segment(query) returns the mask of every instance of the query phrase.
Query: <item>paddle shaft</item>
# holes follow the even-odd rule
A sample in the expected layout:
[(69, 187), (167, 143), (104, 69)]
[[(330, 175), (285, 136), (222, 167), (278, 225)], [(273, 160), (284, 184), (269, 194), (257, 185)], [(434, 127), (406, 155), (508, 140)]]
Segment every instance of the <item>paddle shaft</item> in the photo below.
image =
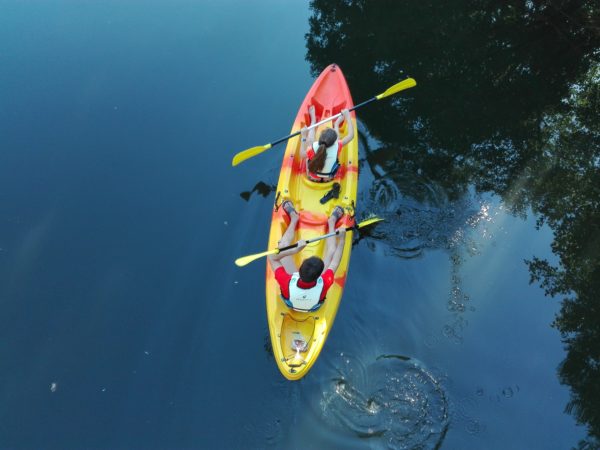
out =
[[(279, 249), (270, 250), (261, 253), (250, 255), (236, 259), (235, 264), (242, 267), (259, 258), (270, 255), (279, 254), (283, 251), (298, 247), (298, 242), (289, 246)], [(376, 217), (372, 217), (350, 227), (346, 227), (345, 231), (348, 231), (361, 228), (383, 220), (383, 219)], [(339, 230), (316, 238), (313, 238), (307, 241), (307, 243), (315, 242), (319, 240), (327, 238), (332, 236), (337, 235)]]
[[(278, 144), (301, 134), (301, 130), (298, 131), (266, 145), (258, 146), (247, 149), (234, 155), (232, 162), (232, 166), (238, 165), (239, 163), (257, 155), (269, 149)], [(372, 102), (395, 94), (403, 90), (416, 86), (416, 81), (411, 78), (407, 78), (404, 80), (389, 88), (384, 92), (349, 109), (349, 111), (354, 111)], [(339, 113), (335, 115), (324, 119), (307, 127), (309, 130), (322, 124), (338, 118), (343, 114)]]
[[(339, 234), (337, 230), (333, 232), (329, 233), (315, 238), (306, 240), (307, 244), (321, 240)], [(282, 248), (279, 248), (277, 253), (291, 249), (295, 248), (298, 246), (298, 242), (295, 243), (290, 245)], [(360, 228), (357, 226), (359, 225), (355, 225), (351, 227), (346, 227), (346, 232), (349, 231)]]
[[(318, 122), (307, 127), (307, 129), (311, 129), (319, 126), (327, 122), (332, 121), (343, 115), (341, 112), (335, 115), (324, 119)], [(286, 136), (270, 144), (272, 147), (278, 144), (301, 134), (301, 130)], [(372, 102), (377, 100), (377, 97), (372, 97), (372, 98), (361, 103), (349, 109), (349, 112), (353, 111)]]

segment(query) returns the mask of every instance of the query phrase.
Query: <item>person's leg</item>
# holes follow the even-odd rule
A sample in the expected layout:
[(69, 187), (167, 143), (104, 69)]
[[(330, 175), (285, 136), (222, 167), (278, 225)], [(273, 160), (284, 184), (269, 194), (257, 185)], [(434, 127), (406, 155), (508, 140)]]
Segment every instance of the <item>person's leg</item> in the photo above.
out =
[[(294, 207), (291, 201), (284, 201), (281, 206), (290, 218), (290, 222), (280, 241), (278, 243), (278, 248), (286, 247), (292, 244), (294, 240), (296, 227), (299, 220), (299, 216)], [(287, 273), (291, 274), (298, 271), (298, 269), (292, 256), (288, 256), (281, 259), (280, 261)]]
[[(330, 263), (337, 246), (338, 237), (334, 235), (327, 238), (326, 241), (323, 261), (325, 269), (327, 269)], [(331, 215), (328, 219), (328, 233), (331, 233), (335, 231), (335, 226), (337, 222), (342, 216), (344, 212), (343, 208), (339, 206), (336, 206), (333, 211)]]

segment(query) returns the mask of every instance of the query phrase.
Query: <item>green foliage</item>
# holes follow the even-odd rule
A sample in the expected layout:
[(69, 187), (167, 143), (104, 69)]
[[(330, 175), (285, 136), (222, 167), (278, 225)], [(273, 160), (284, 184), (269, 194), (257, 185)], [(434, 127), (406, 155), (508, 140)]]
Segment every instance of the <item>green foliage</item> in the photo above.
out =
[[(332, 62), (340, 64), (358, 101), (401, 80), (404, 67), (419, 85), (390, 102), (380, 102), (360, 113), (360, 118), (378, 143), (378, 149), (366, 148), (366, 160), (376, 177), (385, 177), (400, 187), (404, 172), (418, 172), (444, 190), (449, 199), (461, 198), (472, 185), (477, 190), (499, 194), (514, 213), (523, 214), (530, 209), (537, 213), (539, 226), (546, 224), (555, 232), (552, 248), (559, 261), (557, 267), (537, 257), (528, 262), (532, 282), (539, 282), (549, 296), (562, 296), (562, 308), (553, 325), (559, 329), (569, 353), (559, 368), (560, 381), (571, 386), (572, 397), (566, 409), (588, 427), (590, 438), (579, 443), (579, 448), (598, 448), (600, 433), (600, 55), (600, 7), (597, 1), (585, 0), (500, 0), (399, 2), (395, 0), (312, 0), (311, 30), (306, 36), (307, 58), (315, 75)], [(419, 192), (403, 192), (418, 199)]]

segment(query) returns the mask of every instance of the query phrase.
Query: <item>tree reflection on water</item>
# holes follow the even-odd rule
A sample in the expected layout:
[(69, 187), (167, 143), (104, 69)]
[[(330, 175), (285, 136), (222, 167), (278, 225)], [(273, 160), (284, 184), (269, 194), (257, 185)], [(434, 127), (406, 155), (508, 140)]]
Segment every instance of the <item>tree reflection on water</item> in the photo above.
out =
[(379, 102), (361, 111), (361, 120), (381, 146), (367, 153), (366, 163), (401, 188), (402, 174), (417, 172), (444, 191), (450, 202), (467, 196), (469, 188), (499, 195), (514, 214), (524, 214), (529, 208), (537, 214), (539, 225), (546, 224), (555, 232), (551, 250), (560, 258), (557, 267), (537, 257), (528, 262), (532, 282), (539, 282), (548, 295), (562, 297), (562, 307), (553, 325), (561, 332), (568, 354), (559, 367), (559, 380), (571, 387), (571, 400), (565, 409), (588, 428), (589, 439), (579, 444), (581, 448), (600, 447), (600, 190), (600, 10), (595, 1), (552, 0), (453, 2), (412, 2), (353, 0), (312, 0), (309, 32), (306, 37), (308, 59), (315, 75), (334, 60), (342, 67), (357, 101), (366, 99), (397, 82), (405, 66), (422, 88), (417, 92), (407, 91), (390, 102)]

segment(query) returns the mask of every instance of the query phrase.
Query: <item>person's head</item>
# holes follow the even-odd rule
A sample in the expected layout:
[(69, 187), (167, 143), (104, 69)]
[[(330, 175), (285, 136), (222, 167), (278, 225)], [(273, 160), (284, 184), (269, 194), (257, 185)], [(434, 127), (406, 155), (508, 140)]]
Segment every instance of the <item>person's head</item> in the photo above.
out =
[(325, 148), (329, 147), (335, 143), (338, 137), (336, 132), (334, 129), (330, 128), (326, 128), (321, 134), (318, 141), (319, 145), (320, 146), (325, 144)]
[(316, 281), (321, 274), (324, 268), (324, 263), (321, 258), (316, 256), (312, 256), (304, 260), (299, 269), (299, 273), (300, 277), (303, 281), (308, 283)]
[(309, 170), (314, 173), (322, 170), (326, 160), (326, 149), (331, 146), (334, 145), (338, 138), (338, 136), (335, 130), (331, 128), (326, 128), (321, 134), (318, 141), (319, 146), (317, 151), (312, 159), (308, 163)]

